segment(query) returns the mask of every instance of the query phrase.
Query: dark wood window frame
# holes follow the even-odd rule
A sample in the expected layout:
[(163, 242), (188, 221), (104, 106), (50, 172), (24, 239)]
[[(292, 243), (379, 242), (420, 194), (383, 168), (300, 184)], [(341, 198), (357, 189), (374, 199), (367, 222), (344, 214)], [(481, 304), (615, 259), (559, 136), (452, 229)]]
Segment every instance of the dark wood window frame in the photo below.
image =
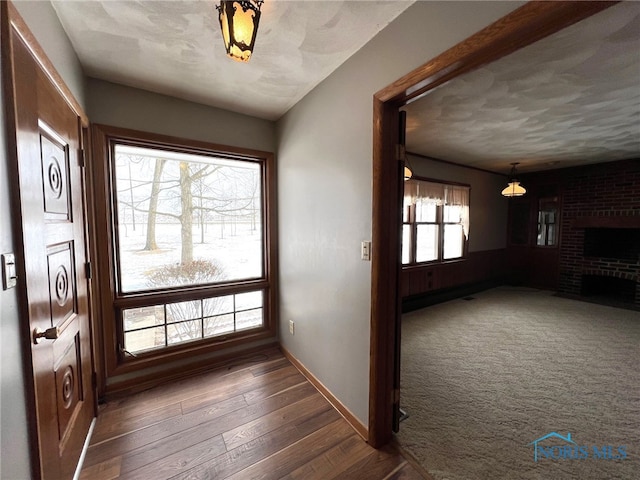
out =
[[(416, 213), (413, 207), (408, 214), (409, 221), (403, 220), (403, 227), (408, 224), (411, 228), (411, 249), (408, 263), (403, 264), (403, 269), (408, 269), (438, 264), (462, 261), (466, 259), (468, 254), (468, 241), (463, 234), (462, 241), (462, 256), (444, 259), (444, 229), (445, 225), (460, 225), (460, 222), (448, 222), (444, 221), (444, 205), (438, 205), (436, 208), (436, 220), (432, 222), (425, 221), (417, 222), (415, 219)], [(436, 225), (438, 233), (438, 254), (436, 259), (419, 262), (416, 260), (417, 230), (419, 225)], [(470, 193), (471, 186), (467, 184), (449, 181), (438, 180), (419, 176), (413, 176), (411, 180), (440, 184), (446, 186), (455, 186), (468, 188)], [(469, 203), (469, 209), (471, 208)]]
[[(252, 342), (275, 337), (277, 321), (277, 218), (276, 167), (273, 153), (197, 141), (104, 125), (92, 125), (94, 165), (92, 169), (95, 209), (95, 231), (98, 255), (95, 269), (100, 287), (100, 332), (105, 371), (101, 372), (104, 379), (214, 352), (244, 345)], [(263, 201), (262, 212), (263, 244), (263, 276), (257, 279), (223, 282), (210, 285), (192, 286), (146, 292), (118, 293), (116, 273), (116, 254), (114, 200), (111, 153), (115, 144), (160, 148), (168, 151), (219, 156), (224, 158), (245, 160), (257, 162), (261, 165)], [(153, 302), (160, 304), (196, 300), (212, 296), (239, 294), (262, 289), (265, 293), (263, 303), (263, 326), (145, 352), (136, 356), (128, 355), (121, 347), (123, 343), (122, 309), (148, 305)]]

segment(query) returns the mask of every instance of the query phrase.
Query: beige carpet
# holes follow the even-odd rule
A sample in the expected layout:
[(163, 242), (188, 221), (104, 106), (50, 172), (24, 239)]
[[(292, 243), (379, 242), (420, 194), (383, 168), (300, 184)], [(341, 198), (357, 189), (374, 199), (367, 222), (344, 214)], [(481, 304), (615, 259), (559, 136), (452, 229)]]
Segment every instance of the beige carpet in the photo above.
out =
[[(620, 309), (555, 297), (550, 292), (519, 288), (500, 287), (473, 295), (474, 300), (458, 299), (403, 315), (401, 406), (411, 415), (401, 424), (398, 441), (436, 480), (507, 479), (640, 479), (640, 312)], [(534, 463), (534, 447), (528, 443), (554, 431), (566, 438), (568, 432), (575, 445), (553, 437), (540, 443), (552, 457), (541, 455)], [(592, 447), (612, 446), (612, 455), (620, 445), (626, 449), (626, 459), (598, 459)], [(579, 447), (586, 447), (587, 458), (571, 459), (572, 455), (585, 457)], [(563, 451), (562, 446), (578, 448)]]

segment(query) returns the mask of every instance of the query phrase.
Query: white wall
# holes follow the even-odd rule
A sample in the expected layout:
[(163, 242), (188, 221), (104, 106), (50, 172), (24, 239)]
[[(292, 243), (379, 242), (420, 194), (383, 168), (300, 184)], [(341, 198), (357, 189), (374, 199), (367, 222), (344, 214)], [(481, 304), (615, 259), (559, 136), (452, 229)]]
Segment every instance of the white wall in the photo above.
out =
[[(281, 290), (281, 342), (348, 408), (366, 425), (368, 421), (371, 263), (360, 261), (360, 241), (371, 239), (372, 195), (372, 97), (374, 93), (522, 4), (518, 2), (416, 2), (289, 111), (278, 123), (278, 152)], [(295, 336), (289, 335), (287, 323), (291, 319), (296, 322)]]
[(495, 174), (430, 160), (410, 155), (409, 159), (414, 175), (437, 180), (465, 183), (471, 185), (470, 200), (470, 217), (469, 252), (474, 252), (498, 249), (506, 248), (508, 199), (501, 195), (501, 191), (508, 184), (506, 175)]
[(275, 123), (270, 121), (207, 106), (172, 97), (95, 79), (88, 78), (86, 84), (87, 106), (89, 118), (92, 122), (220, 144), (274, 152), (275, 148)]
[[(1, 372), (0, 401), (0, 478), (21, 480), (31, 478), (24, 381), (24, 374), (22, 360), (21, 335), (28, 334), (28, 325), (21, 324), (17, 306), (17, 292), (15, 288), (7, 291), (0, 291), (0, 330), (3, 336), (0, 345)], [(16, 7), (38, 41), (80, 103), (84, 101), (82, 71), (75, 54), (49, 2), (17, 2)], [(0, 253), (12, 252), (14, 248), (11, 218), (18, 213), (9, 206), (9, 188), (14, 179), (7, 173), (4, 103), (0, 112), (0, 205)]]

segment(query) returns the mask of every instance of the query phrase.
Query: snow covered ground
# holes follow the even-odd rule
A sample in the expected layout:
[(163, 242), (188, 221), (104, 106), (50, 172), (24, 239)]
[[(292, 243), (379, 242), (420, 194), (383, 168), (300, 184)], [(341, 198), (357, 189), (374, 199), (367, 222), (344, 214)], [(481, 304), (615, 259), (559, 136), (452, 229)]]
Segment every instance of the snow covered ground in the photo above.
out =
[[(201, 239), (201, 229), (195, 224), (193, 228), (193, 259), (202, 259), (216, 262), (222, 267), (223, 273), (221, 280), (241, 280), (263, 277), (262, 236), (260, 228), (252, 230), (251, 223), (205, 224), (204, 243), (199, 243)], [(146, 223), (138, 224), (135, 232), (130, 224), (120, 227), (120, 256), (122, 291), (129, 292), (150, 289), (147, 276), (153, 269), (166, 265), (174, 265), (180, 263), (181, 247), (180, 224), (157, 223), (156, 228), (156, 240), (159, 250), (149, 251), (144, 250), (146, 238)]]
[[(246, 293), (202, 300), (132, 309), (124, 311), (125, 348), (133, 353), (174, 344), (220, 335), (263, 325), (263, 291)], [(202, 230), (195, 224), (193, 231), (193, 258), (213, 261), (222, 268), (222, 276), (219, 281), (241, 280), (263, 277), (262, 237), (260, 228), (253, 229), (250, 223), (231, 223), (206, 224), (203, 238), (205, 243), (200, 243)], [(151, 289), (147, 276), (159, 266), (180, 264), (181, 246), (180, 224), (159, 223), (156, 227), (157, 251), (143, 251), (146, 239), (146, 224), (137, 224), (135, 232), (131, 224), (120, 226), (120, 256), (122, 292), (131, 292)]]

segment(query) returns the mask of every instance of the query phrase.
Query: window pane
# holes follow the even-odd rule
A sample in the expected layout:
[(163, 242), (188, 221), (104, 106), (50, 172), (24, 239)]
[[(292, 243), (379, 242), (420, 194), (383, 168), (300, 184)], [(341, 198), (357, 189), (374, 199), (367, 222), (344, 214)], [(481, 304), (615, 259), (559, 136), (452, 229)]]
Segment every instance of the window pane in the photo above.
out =
[(121, 292), (143, 291), (178, 286), (206, 284), (263, 277), (262, 186), (261, 166), (257, 162), (219, 158), (123, 145), (116, 145), (114, 167), (118, 223), (116, 232), (118, 251), (119, 288)]
[(411, 235), (411, 225), (403, 225), (403, 229), (402, 252), (402, 264), (406, 264), (410, 263)]
[(201, 320), (191, 321), (172, 324), (167, 326), (167, 336), (169, 345), (180, 343), (187, 341), (201, 339), (202, 337), (202, 329)]
[(454, 225), (444, 225), (444, 236), (443, 259), (449, 259), (462, 257), (463, 253), (463, 230), (462, 225), (456, 224)]
[(181, 302), (166, 305), (166, 314), (168, 323), (172, 322), (195, 319), (201, 318), (201, 300), (195, 301)]
[(262, 308), (240, 312), (236, 314), (236, 329), (239, 330), (257, 327), (263, 324)]
[(152, 349), (160, 347), (165, 347), (165, 330), (163, 326), (158, 328), (153, 328), (129, 332), (125, 332), (124, 339), (125, 349), (130, 352), (138, 352)]
[(164, 310), (163, 306), (150, 306), (141, 308), (129, 309), (123, 311), (124, 327), (125, 331), (158, 325), (164, 325)]
[(233, 313), (234, 310), (233, 295), (210, 298), (203, 300), (203, 316), (211, 316), (223, 314), (228, 313)]
[(549, 225), (548, 228), (548, 232), (547, 245), (555, 245), (556, 243), (556, 226), (554, 225)]
[(256, 291), (236, 295), (236, 311), (262, 307), (263, 305), (263, 291)]
[(556, 230), (555, 226), (558, 206), (557, 197), (548, 197), (539, 200), (538, 221), (538, 228), (537, 245), (542, 246), (550, 246), (556, 244)]
[(416, 207), (416, 222), (435, 222), (437, 213), (437, 205), (431, 201), (422, 201), (418, 200)]
[(443, 222), (448, 223), (458, 223), (461, 221), (462, 211), (463, 206), (457, 206), (445, 205), (443, 211)]
[(208, 337), (234, 332), (234, 314), (227, 314), (213, 317), (205, 318), (204, 323), (204, 336)]
[(438, 257), (438, 225), (417, 225), (416, 254), (416, 262), (422, 262), (436, 260)]

